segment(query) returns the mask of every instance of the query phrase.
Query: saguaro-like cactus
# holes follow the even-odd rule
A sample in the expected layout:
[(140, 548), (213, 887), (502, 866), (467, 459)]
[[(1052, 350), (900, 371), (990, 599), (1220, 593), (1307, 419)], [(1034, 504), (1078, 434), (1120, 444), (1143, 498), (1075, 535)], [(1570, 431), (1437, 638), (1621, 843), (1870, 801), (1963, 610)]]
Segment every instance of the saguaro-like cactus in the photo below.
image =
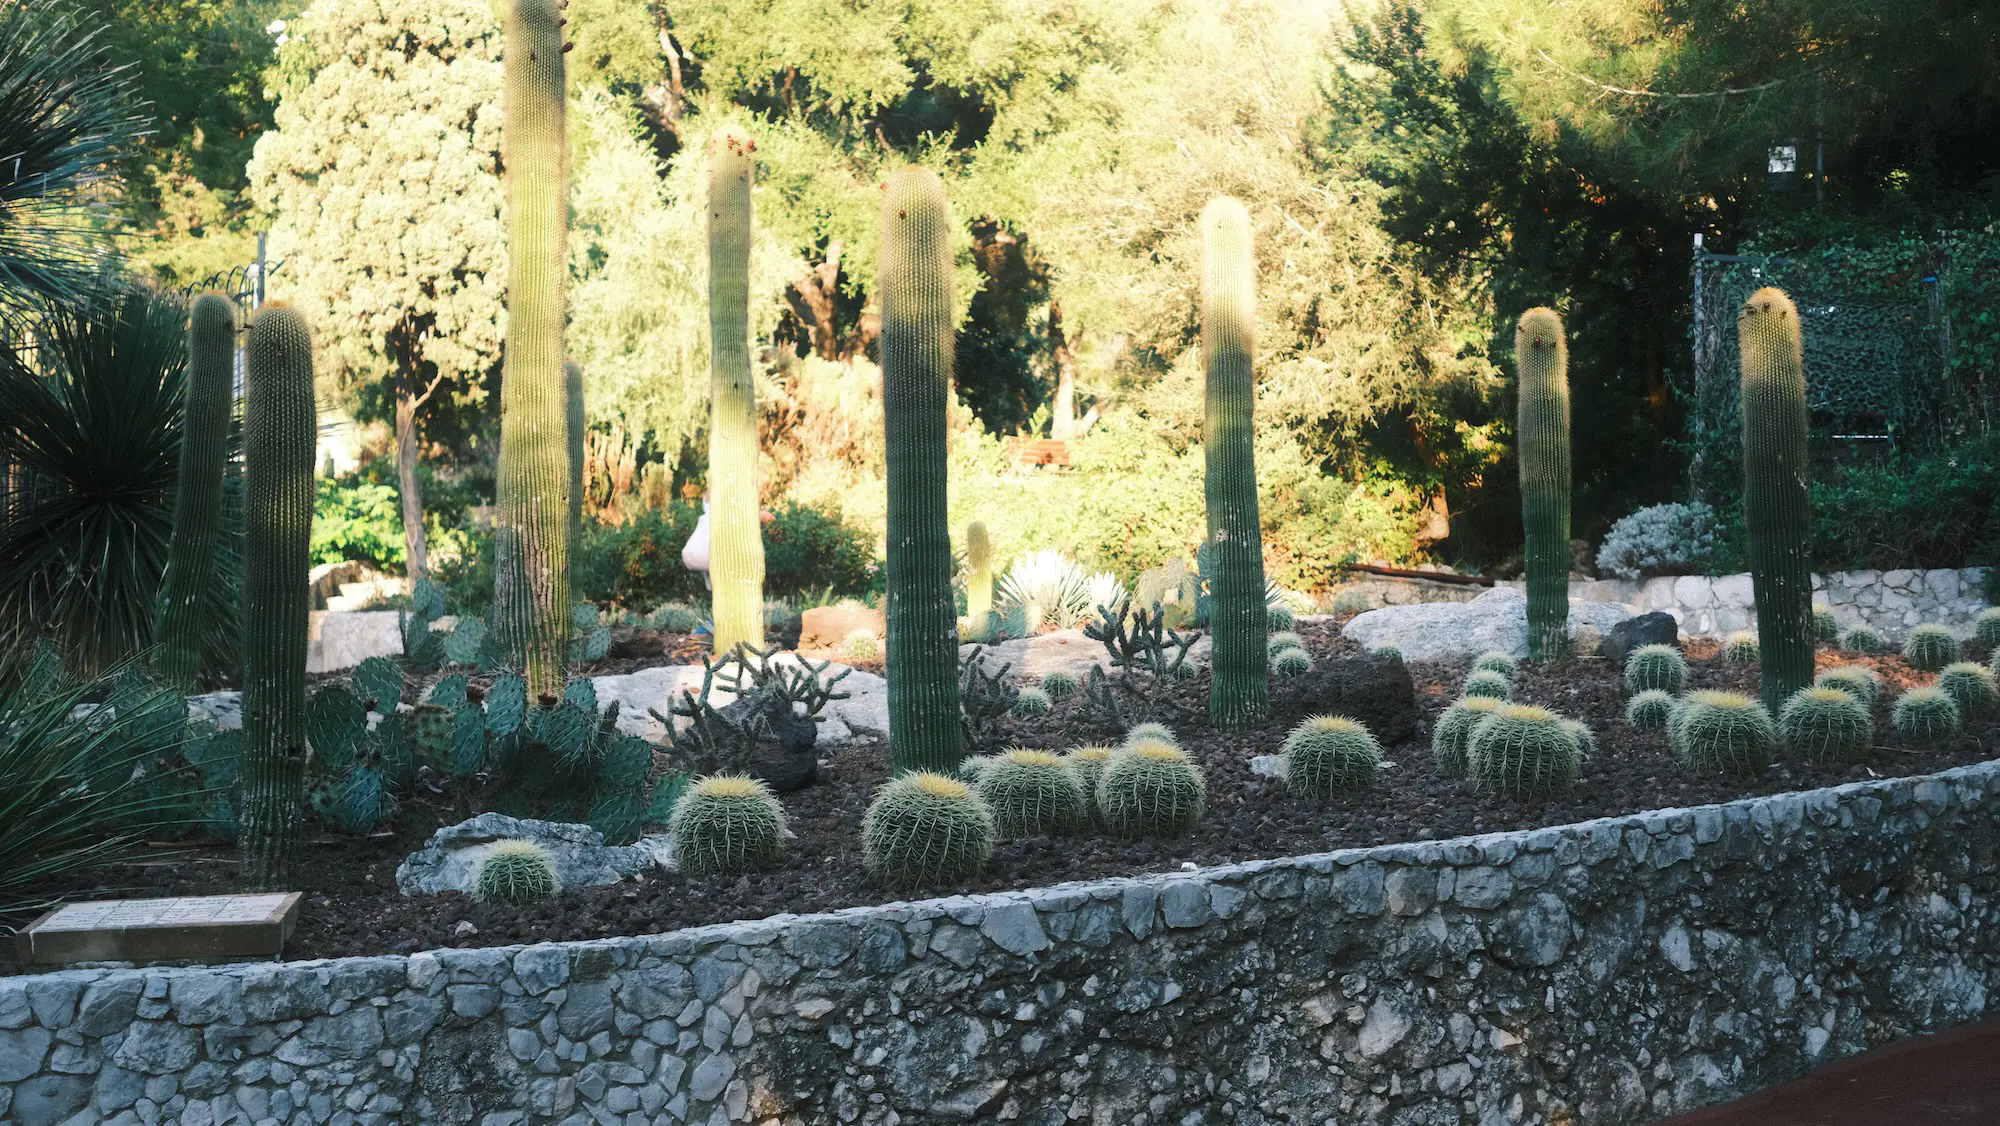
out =
[(950, 399), (955, 337), (951, 305), (952, 249), (961, 234), (952, 224), (942, 182), (929, 170), (913, 167), (896, 172), (883, 187), (880, 291), (882, 303), (881, 340), (887, 471), (887, 654), (891, 756), (895, 771), (953, 771), (962, 756), (958, 688), (958, 644), (947, 510), (947, 404)]
[(967, 617), (976, 640), (983, 640), (991, 611), (994, 583), (992, 545), (987, 529), (983, 522), (975, 521), (968, 524), (965, 534), (965, 549), (968, 568), (967, 587)]
[(1561, 318), (1554, 309), (1536, 307), (1520, 316), (1515, 341), (1518, 372), (1518, 461), (1525, 543), (1526, 605), (1529, 658), (1539, 661), (1559, 658), (1567, 644), (1569, 545), (1571, 518), (1571, 444), (1566, 342)]
[(313, 472), (317, 431), (310, 332), (304, 316), (284, 304), (265, 305), (249, 331), (246, 347), (246, 390), (244, 416), (243, 789), (241, 833), (242, 879), (253, 888), (281, 887), (289, 876), (305, 806), (307, 631), (310, 607), (310, 535), (315, 499)]
[(585, 487), (587, 420), (582, 366), (572, 361), (564, 364), (564, 388), (567, 448), (570, 490), (569, 501), (569, 525), (571, 541), (575, 541), (580, 529)]
[(509, 229), (508, 323), (502, 388), (502, 434), (497, 490), (501, 516), (496, 543), (495, 612), (504, 653), (524, 672), (533, 696), (561, 694), (571, 608), (568, 588), (569, 466), (563, 369), (568, 216), (563, 23), (559, 0), (509, 0), (504, 27), (504, 133)]
[(237, 308), (227, 297), (209, 292), (196, 299), (190, 317), (188, 376), (173, 527), (158, 636), (157, 671), (166, 683), (182, 693), (194, 692), (203, 654), (204, 618), (202, 606), (214, 577), (215, 552), (222, 525), (222, 492), (231, 408), (233, 403)]
[(1810, 683), (1814, 670), (1809, 503), (1808, 418), (1800, 320), (1794, 304), (1782, 290), (1766, 286), (1749, 296), (1738, 317), (1745, 485), (1744, 514), (1758, 623), (1761, 696), (1767, 709), (1776, 712), (1796, 692)]
[(711, 421), (709, 437), (710, 564), (715, 652), (725, 653), (740, 643), (763, 647), (763, 597), (764, 561), (759, 513), (755, 403), (748, 338), (749, 272), (752, 227), (753, 141), (738, 131), (724, 128), (709, 145), (709, 304), (711, 339)]
[(1214, 641), (1210, 719), (1220, 729), (1240, 729), (1262, 722), (1268, 714), (1267, 614), (1254, 454), (1254, 270), (1252, 233), (1248, 214), (1242, 202), (1224, 196), (1210, 203), (1201, 216), (1203, 267), (1201, 292), (1202, 348), (1206, 373), (1204, 433), (1207, 524), (1211, 566), (1210, 624)]

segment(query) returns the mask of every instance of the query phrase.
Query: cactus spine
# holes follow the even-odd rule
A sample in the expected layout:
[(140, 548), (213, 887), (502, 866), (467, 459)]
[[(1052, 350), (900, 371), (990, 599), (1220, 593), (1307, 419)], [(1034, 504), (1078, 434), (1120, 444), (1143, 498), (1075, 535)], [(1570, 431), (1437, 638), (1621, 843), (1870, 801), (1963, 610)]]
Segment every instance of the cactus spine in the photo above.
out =
[(234, 397), (235, 305), (227, 297), (210, 292), (195, 300), (190, 319), (188, 376), (175, 508), (159, 633), (158, 670), (165, 683), (182, 693), (194, 692), (203, 654), (203, 603), (213, 577), (215, 550), (221, 527), (222, 489), (230, 415)]
[(1201, 292), (1202, 346), (1206, 374), (1204, 428), (1207, 529), (1213, 564), (1210, 622), (1214, 641), (1210, 719), (1219, 729), (1240, 730), (1264, 721), (1268, 713), (1267, 615), (1254, 455), (1254, 270), (1252, 234), (1248, 212), (1240, 201), (1225, 196), (1210, 203), (1201, 216), (1203, 267)]
[(568, 517), (570, 541), (574, 542), (580, 531), (585, 485), (587, 421), (583, 375), (580, 365), (572, 361), (564, 364), (567, 450), (570, 488)]
[(569, 483), (563, 377), (568, 204), (563, 31), (558, 0), (509, 0), (504, 29), (504, 133), (509, 229), (508, 323), (502, 386), (502, 435), (497, 490), (501, 517), (496, 544), (495, 616), (506, 660), (525, 671), (531, 695), (556, 695), (562, 691), (570, 620), (568, 558)]
[(968, 567), (967, 590), (967, 617), (975, 640), (985, 636), (992, 607), (994, 581), (992, 547), (987, 529), (983, 522), (975, 521), (966, 527), (965, 549)]
[(1518, 372), (1518, 461), (1525, 543), (1525, 563), (1529, 657), (1538, 661), (1557, 659), (1566, 650), (1567, 630), (1571, 477), (1570, 403), (1564, 325), (1555, 309), (1536, 307), (1520, 316), (1515, 341)]
[(711, 567), (715, 652), (726, 653), (740, 643), (762, 648), (764, 640), (762, 592), (765, 568), (759, 516), (755, 399), (749, 348), (749, 264), (752, 228), (753, 140), (732, 129), (721, 130), (709, 144), (709, 307), (711, 338), (711, 420), (709, 440)]
[(243, 880), (253, 888), (281, 887), (289, 875), (305, 805), (307, 628), (309, 615), (310, 534), (315, 498), (313, 461), (317, 434), (310, 331), (304, 316), (280, 302), (265, 306), (250, 330), (246, 346), (244, 564), (244, 757), (241, 842)]
[(954, 335), (951, 303), (952, 247), (956, 237), (942, 183), (932, 171), (913, 167), (894, 173), (883, 189), (881, 262), (882, 326), (880, 336), (887, 463), (887, 649), (891, 758), (896, 771), (929, 770), (950, 773), (961, 759), (958, 690), (958, 643), (947, 513), (947, 406), (951, 393)]
[(1783, 291), (1768, 286), (1751, 294), (1738, 316), (1745, 484), (1744, 514), (1758, 623), (1761, 695), (1767, 709), (1776, 712), (1795, 693), (1809, 684), (1814, 672), (1811, 571), (1809, 557), (1808, 420), (1800, 322), (1795, 306)]

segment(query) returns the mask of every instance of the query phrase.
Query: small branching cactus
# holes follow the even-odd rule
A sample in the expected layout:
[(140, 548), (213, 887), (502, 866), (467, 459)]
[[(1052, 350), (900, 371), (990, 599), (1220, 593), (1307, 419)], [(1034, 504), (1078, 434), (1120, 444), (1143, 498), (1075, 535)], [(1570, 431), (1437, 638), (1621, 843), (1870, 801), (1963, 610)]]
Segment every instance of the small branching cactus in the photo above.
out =
[(1899, 735), (1913, 744), (1926, 745), (1937, 743), (1956, 733), (1961, 727), (1962, 719), (1958, 706), (1948, 694), (1933, 685), (1909, 689), (1896, 699), (1892, 712), (1892, 722)]
[(1626, 718), (1633, 726), (1644, 729), (1664, 729), (1668, 724), (1676, 704), (1675, 698), (1663, 689), (1644, 689), (1631, 698), (1626, 707)]
[(1271, 671), (1278, 676), (1289, 678), (1300, 676), (1310, 671), (1314, 666), (1313, 660), (1303, 648), (1293, 647), (1275, 653), (1271, 659)]
[(1627, 657), (1624, 673), (1628, 689), (1636, 693), (1657, 690), (1673, 696), (1684, 690), (1688, 674), (1688, 667), (1684, 656), (1677, 647), (1667, 644), (1649, 644), (1633, 650)]
[(1077, 776), (1061, 756), (1042, 750), (1011, 750), (998, 756), (979, 776), (976, 783), (979, 796), (991, 808), (997, 834), (1009, 838), (1038, 835), (1057, 836), (1079, 832), (1088, 819), (1089, 810)]
[(1302, 637), (1295, 632), (1288, 630), (1281, 630), (1268, 635), (1266, 646), (1267, 655), (1272, 657), (1286, 649), (1305, 647)]
[(1178, 739), (1175, 733), (1164, 724), (1156, 722), (1145, 722), (1133, 726), (1128, 730), (1123, 744), (1125, 749), (1130, 749), (1142, 742), (1156, 741), (1178, 746)]
[(1756, 664), (1760, 661), (1761, 650), (1760, 641), (1756, 633), (1740, 632), (1728, 638), (1723, 648), (1723, 657), (1726, 662), (1741, 665)]
[(1282, 752), (1286, 760), (1286, 785), (1293, 795), (1323, 802), (1368, 788), (1381, 762), (1381, 749), (1375, 737), (1360, 723), (1345, 716), (1311, 716), (1296, 726), (1285, 741)]
[(1989, 607), (1980, 611), (1974, 618), (1974, 642), (1982, 652), (1991, 654), (2000, 649), (2000, 607)]
[(1838, 621), (1831, 610), (1823, 606), (1815, 606), (1812, 612), (1811, 629), (1815, 641), (1819, 643), (1832, 644), (1837, 640), (1839, 629)]
[(1530, 800), (1568, 789), (1575, 781), (1585, 751), (1567, 720), (1548, 710), (1534, 706), (1508, 704), (1498, 708), (1475, 726), (1468, 748), (1468, 776), (1474, 787), (1483, 792)]
[(1688, 694), (1674, 713), (1668, 729), (1670, 742), (1682, 765), (1698, 774), (1755, 775), (1768, 765), (1777, 730), (1769, 714), (1758, 701), (1736, 693), (1717, 691), (1699, 691)]
[(1478, 723), (1504, 705), (1502, 700), (1483, 696), (1467, 696), (1453, 703), (1440, 717), (1434, 730), (1432, 744), (1433, 756), (1440, 772), (1450, 778), (1463, 778), (1468, 771), (1468, 752), (1471, 736)]
[(1040, 688), (1050, 700), (1061, 700), (1075, 695), (1080, 690), (1080, 685), (1076, 677), (1066, 672), (1058, 670), (1045, 674), (1040, 681)]
[(1994, 714), (1996, 702), (2000, 702), (2000, 693), (1996, 693), (1995, 675), (1982, 664), (1967, 661), (1948, 664), (1939, 674), (1935, 686), (1952, 698), (1964, 720), (1975, 721)]
[(1104, 769), (1114, 757), (1122, 752), (1122, 748), (1103, 746), (1082, 746), (1067, 752), (1064, 758), (1077, 780), (1090, 818), (1094, 823), (1098, 818), (1095, 797), (1098, 783)]
[(1508, 677), (1493, 671), (1481, 669), (1473, 671), (1467, 678), (1463, 687), (1463, 695), (1468, 696), (1483, 696), (1505, 701), (1512, 699), (1512, 681)]
[(1960, 651), (1959, 641), (1944, 627), (1934, 624), (1924, 624), (1914, 628), (1906, 638), (1902, 650), (1903, 659), (1913, 667), (1924, 671), (1937, 672), (1958, 659)]
[(521, 906), (546, 902), (555, 898), (561, 890), (553, 859), (540, 845), (524, 840), (504, 840), (495, 843), (480, 861), (475, 881), (474, 898), (479, 901)]
[(1044, 689), (1032, 686), (1021, 687), (1018, 696), (1011, 710), (1013, 715), (1020, 718), (1033, 718), (1045, 715), (1051, 710), (1051, 698)]
[(862, 827), (864, 864), (874, 879), (891, 888), (914, 888), (960, 882), (979, 873), (993, 852), (995, 833), (994, 813), (965, 783), (933, 772), (917, 771), (893, 780), (883, 787), (865, 814)]
[(1496, 672), (1511, 679), (1517, 674), (1517, 662), (1508, 654), (1493, 649), (1482, 654), (1474, 661), (1472, 669)]
[(1836, 764), (1856, 762), (1866, 758), (1872, 745), (1873, 728), (1867, 705), (1842, 689), (1831, 687), (1808, 687), (1799, 691), (1785, 704), (1779, 715), (1778, 726), (1786, 746), (1806, 762)]
[(1860, 665), (1831, 667), (1816, 674), (1814, 684), (1818, 687), (1831, 687), (1847, 692), (1865, 705), (1873, 707), (1881, 695), (1881, 678), (1870, 668)]
[(681, 871), (689, 875), (735, 876), (775, 866), (784, 859), (786, 820), (782, 805), (763, 781), (740, 775), (715, 775), (697, 780), (674, 803), (667, 827)]
[(1851, 651), (1866, 654), (1881, 654), (1890, 651), (1887, 642), (1879, 632), (1867, 625), (1858, 625), (1848, 630), (1843, 641), (1844, 648)]
[(1191, 832), (1204, 813), (1206, 802), (1206, 783), (1200, 770), (1177, 746), (1161, 740), (1142, 740), (1109, 762), (1100, 774), (1095, 801), (1105, 827), (1118, 835), (1135, 838), (1176, 836)]

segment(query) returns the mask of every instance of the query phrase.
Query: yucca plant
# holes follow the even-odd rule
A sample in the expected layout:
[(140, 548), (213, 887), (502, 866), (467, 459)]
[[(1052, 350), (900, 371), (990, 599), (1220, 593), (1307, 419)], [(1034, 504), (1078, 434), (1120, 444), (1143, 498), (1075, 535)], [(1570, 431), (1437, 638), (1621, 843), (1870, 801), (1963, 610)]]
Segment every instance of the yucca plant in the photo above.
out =
[[(0, 485), (0, 650), (20, 651), (39, 637), (50, 637), (78, 671), (91, 674), (151, 645), (169, 550), (185, 394), (186, 333), (182, 310), (168, 299), (135, 290), (119, 298), (53, 309), (36, 323), (41, 346), (34, 357), (0, 349), (0, 462), (13, 466), (13, 479)], [(224, 532), (203, 615), (209, 668), (219, 668), (234, 649), (238, 562), (234, 534)]]
[(1016, 561), (997, 585), (996, 609), (1010, 622), (1010, 632), (1034, 633), (1044, 624), (1060, 629), (1074, 628), (1091, 616), (1095, 609), (1093, 583), (1109, 576), (1094, 576), (1057, 551), (1047, 550), (1030, 553)]

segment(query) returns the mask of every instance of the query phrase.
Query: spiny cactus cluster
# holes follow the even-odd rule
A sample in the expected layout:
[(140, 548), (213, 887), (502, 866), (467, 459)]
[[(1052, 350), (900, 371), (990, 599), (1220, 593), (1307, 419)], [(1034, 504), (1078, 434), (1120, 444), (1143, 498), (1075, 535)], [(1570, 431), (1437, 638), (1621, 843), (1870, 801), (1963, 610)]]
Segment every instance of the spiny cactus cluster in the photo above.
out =
[(1812, 612), (1811, 625), (1814, 640), (1819, 643), (1832, 644), (1838, 639), (1839, 627), (1837, 619), (1831, 610), (1823, 606), (1815, 606)]
[(992, 856), (997, 828), (991, 809), (963, 782), (934, 772), (914, 771), (884, 785), (863, 816), (862, 835), (864, 865), (873, 878), (892, 889), (917, 888), (957, 883), (976, 875)]
[(1450, 778), (1462, 778), (1467, 774), (1469, 745), (1472, 733), (1480, 721), (1503, 706), (1504, 700), (1484, 696), (1466, 696), (1453, 703), (1440, 717), (1434, 730), (1432, 744), (1433, 757), (1441, 773)]
[(1899, 735), (1913, 744), (1928, 745), (1937, 743), (1957, 733), (1962, 726), (1962, 716), (1956, 703), (1951, 696), (1935, 686), (1924, 686), (1909, 689), (1897, 698), (1892, 709), (1892, 723)]
[(1906, 636), (1902, 651), (1903, 659), (1913, 667), (1924, 671), (1935, 672), (1958, 660), (1960, 653), (1959, 641), (1945, 627), (1933, 624), (1924, 624), (1916, 627)]
[(1025, 686), (1020, 689), (1012, 709), (1012, 714), (1020, 718), (1036, 718), (1047, 714), (1052, 707), (1050, 696), (1041, 687)]
[(1300, 676), (1311, 671), (1314, 666), (1313, 660), (1303, 647), (1291, 647), (1278, 652), (1271, 657), (1270, 666), (1273, 673), (1280, 676), (1290, 678)]
[(1740, 632), (1729, 637), (1723, 647), (1723, 658), (1728, 663), (1745, 665), (1759, 663), (1761, 658), (1761, 643), (1758, 635), (1746, 632)]
[(1848, 630), (1843, 639), (1843, 647), (1848, 650), (1863, 654), (1881, 654), (1889, 651), (1889, 646), (1881, 634), (1873, 628), (1864, 624), (1854, 626)]
[(479, 901), (515, 906), (526, 906), (550, 901), (560, 893), (561, 889), (554, 863), (547, 851), (536, 843), (525, 840), (505, 840), (494, 843), (479, 861), (474, 884), (474, 898)]
[(1974, 643), (1981, 653), (1992, 655), (2000, 648), (2000, 606), (1984, 608), (1974, 617)]
[(1492, 711), (1474, 726), (1467, 748), (1467, 776), (1477, 790), (1522, 799), (1533, 799), (1564, 791), (1573, 785), (1587, 750), (1588, 730), (1546, 709), (1525, 705), (1505, 704)]
[(1106, 829), (1118, 835), (1134, 838), (1176, 836), (1192, 831), (1206, 809), (1207, 789), (1201, 770), (1177, 746), (1158, 739), (1145, 739), (1133, 744), (1108, 762), (1100, 775), (1095, 797), (1098, 813)]
[(1100, 820), (1096, 804), (1096, 791), (1104, 769), (1123, 748), (1099, 746), (1080, 746), (1066, 753), (1064, 758), (1077, 780), (1085, 801), (1087, 813), (1093, 824)]
[(1627, 686), (1635, 694), (1655, 689), (1673, 696), (1684, 690), (1688, 675), (1688, 667), (1684, 656), (1676, 646), (1665, 644), (1649, 644), (1633, 650), (1627, 657), (1624, 673)]
[(1010, 750), (998, 756), (976, 777), (977, 794), (992, 810), (997, 834), (1010, 838), (1038, 835), (1057, 836), (1079, 832), (1087, 822), (1090, 810), (1076, 774), (1062, 756), (1039, 750)]
[(1872, 746), (1873, 726), (1867, 705), (1848, 692), (1834, 687), (1808, 687), (1800, 690), (1786, 703), (1778, 718), (1778, 726), (1785, 745), (1808, 763), (1851, 763), (1866, 758)]
[(1727, 774), (1745, 776), (1757, 774), (1768, 766), (1777, 736), (1776, 726), (1760, 702), (1736, 693), (1704, 690), (1688, 693), (1674, 711), (1668, 727), (1670, 744), (1683, 766), (1698, 774)]
[(1321, 802), (1368, 788), (1382, 760), (1379, 743), (1363, 724), (1343, 716), (1320, 715), (1306, 718), (1293, 729), (1283, 745), (1287, 788), (1295, 795)]
[(774, 866), (782, 861), (786, 851), (786, 818), (781, 804), (763, 781), (740, 775), (720, 775), (698, 779), (676, 800), (666, 824), (681, 870), (690, 876), (709, 875), (733, 876)]
[(1478, 669), (1469, 674), (1463, 686), (1463, 695), (1488, 697), (1504, 701), (1511, 700), (1513, 688), (1512, 680), (1505, 675), (1486, 669)]

